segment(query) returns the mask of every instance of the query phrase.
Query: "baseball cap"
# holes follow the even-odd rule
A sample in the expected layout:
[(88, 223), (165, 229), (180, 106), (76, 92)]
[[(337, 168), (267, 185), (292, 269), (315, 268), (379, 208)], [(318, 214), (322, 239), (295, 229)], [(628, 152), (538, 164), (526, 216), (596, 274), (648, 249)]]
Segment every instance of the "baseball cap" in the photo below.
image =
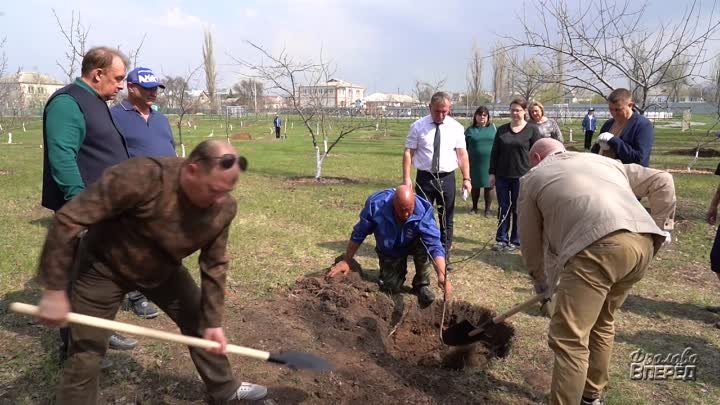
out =
[(128, 84), (137, 84), (144, 88), (152, 88), (159, 87), (163, 89), (166, 87), (160, 83), (154, 73), (150, 69), (141, 67), (137, 67), (129, 72), (126, 79)]
[(593, 109), (592, 107), (587, 110), (589, 111), (594, 111), (594, 107)]

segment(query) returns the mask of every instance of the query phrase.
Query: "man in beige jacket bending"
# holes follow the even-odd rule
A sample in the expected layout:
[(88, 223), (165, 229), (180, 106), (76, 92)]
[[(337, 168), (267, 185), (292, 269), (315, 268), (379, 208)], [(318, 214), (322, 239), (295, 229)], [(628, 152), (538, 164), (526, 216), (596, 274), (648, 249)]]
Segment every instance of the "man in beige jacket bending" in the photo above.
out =
[[(664, 242), (670, 240), (676, 203), (673, 180), (671, 174), (633, 164), (623, 165), (618, 161), (594, 154), (567, 152), (561, 142), (546, 137), (536, 142), (529, 152), (530, 171), (520, 179), (519, 208), (519, 230), (522, 254), (537, 291), (549, 297), (554, 293), (555, 309), (550, 322), (549, 345), (556, 354), (550, 396), (550, 405), (602, 404), (601, 394), (608, 381), (608, 371), (614, 336), (614, 313), (622, 305), (632, 286), (642, 278), (653, 257)], [(652, 216), (637, 200), (648, 196)]]

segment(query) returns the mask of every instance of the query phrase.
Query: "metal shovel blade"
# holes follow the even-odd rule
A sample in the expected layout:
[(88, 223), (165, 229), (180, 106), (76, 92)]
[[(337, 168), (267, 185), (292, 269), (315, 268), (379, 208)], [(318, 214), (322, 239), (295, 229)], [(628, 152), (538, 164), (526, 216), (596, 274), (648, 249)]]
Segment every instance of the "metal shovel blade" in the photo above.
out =
[(316, 371), (330, 371), (334, 370), (334, 366), (326, 360), (320, 357), (308, 353), (298, 352), (282, 352), (278, 353), (270, 353), (269, 362), (272, 362), (286, 365), (290, 368), (294, 370), (304, 369)]

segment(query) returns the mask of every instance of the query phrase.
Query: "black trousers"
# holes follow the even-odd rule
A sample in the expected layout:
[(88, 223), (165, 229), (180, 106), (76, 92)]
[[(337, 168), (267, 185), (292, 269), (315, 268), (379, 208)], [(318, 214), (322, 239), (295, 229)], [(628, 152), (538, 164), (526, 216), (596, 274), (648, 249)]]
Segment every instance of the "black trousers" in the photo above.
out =
[(275, 129), (275, 135), (278, 140), (280, 137), (281, 128), (276, 126)]
[(455, 172), (451, 172), (434, 174), (429, 172), (418, 170), (416, 178), (416, 194), (421, 196), (437, 207), (439, 223), (440, 223), (441, 241), (446, 253), (445, 259), (447, 263), (450, 263), (449, 257), (452, 244), (453, 232), (453, 223), (455, 200), (456, 187)]
[(720, 273), (720, 227), (718, 227), (710, 255), (711, 266), (711, 270), (716, 273)]
[(584, 144), (584, 148), (585, 150), (589, 150), (591, 146), (592, 142), (592, 138), (594, 134), (594, 131), (587, 130), (585, 131)]

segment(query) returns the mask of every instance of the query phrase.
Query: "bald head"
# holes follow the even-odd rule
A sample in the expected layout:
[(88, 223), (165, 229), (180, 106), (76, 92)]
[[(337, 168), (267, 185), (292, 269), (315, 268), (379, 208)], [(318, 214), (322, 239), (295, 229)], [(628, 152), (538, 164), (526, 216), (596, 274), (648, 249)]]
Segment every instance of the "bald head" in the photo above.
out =
[(535, 166), (548, 156), (558, 152), (565, 152), (566, 150), (562, 143), (552, 138), (542, 138), (535, 142), (531, 148), (528, 154), (531, 167)]
[(413, 188), (407, 185), (399, 185), (396, 189), (393, 201), (393, 206), (396, 218), (400, 223), (404, 223), (412, 214), (414, 210), (415, 200), (415, 194)]
[(225, 199), (234, 188), (238, 180), (240, 172), (247, 166), (247, 161), (243, 162), (244, 158), (238, 155), (234, 147), (228, 143), (214, 140), (207, 140), (197, 145), (186, 160), (184, 161), (180, 177), (180, 185), (188, 198), (195, 206), (206, 208)]

